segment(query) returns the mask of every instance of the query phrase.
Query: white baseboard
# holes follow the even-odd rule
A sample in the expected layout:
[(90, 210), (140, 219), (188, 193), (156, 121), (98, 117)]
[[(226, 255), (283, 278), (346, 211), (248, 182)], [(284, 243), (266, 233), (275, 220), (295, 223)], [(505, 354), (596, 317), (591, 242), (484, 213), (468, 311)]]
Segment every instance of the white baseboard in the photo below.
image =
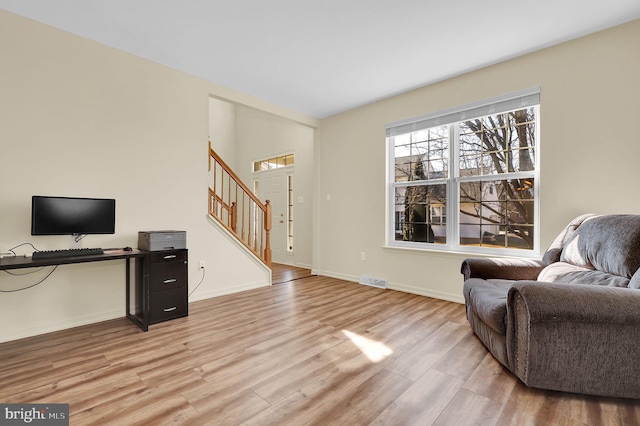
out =
[(229, 287), (213, 290), (215, 291), (199, 292), (196, 291), (189, 299), (189, 302), (194, 302), (198, 301), (226, 295), (259, 288), (266, 287), (270, 286), (272, 284), (261, 281), (260, 282), (248, 283), (239, 286)]
[[(416, 287), (390, 281), (387, 287), (388, 289), (395, 290), (418, 295), (449, 301), (456, 303), (464, 304), (464, 298), (461, 294), (444, 292)], [(316, 270), (311, 272), (317, 275), (321, 275), (353, 282), (358, 284), (359, 280), (359, 277), (325, 271)]]
[(312, 274), (317, 275), (323, 276), (349, 281), (356, 283), (359, 281), (359, 277), (343, 274), (326, 271), (318, 270), (312, 270)]
[(0, 333), (0, 342), (6, 342), (48, 333), (72, 328), (104, 321), (125, 317), (125, 313), (122, 310), (114, 311), (80, 317), (75, 317), (69, 320), (59, 321), (36, 326), (16, 329)]
[(424, 289), (410, 286), (394, 283), (389, 283), (388, 289), (390, 289), (424, 296), (452, 302), (457, 303), (464, 304), (464, 299), (462, 295), (451, 293), (436, 291), (437, 290)]

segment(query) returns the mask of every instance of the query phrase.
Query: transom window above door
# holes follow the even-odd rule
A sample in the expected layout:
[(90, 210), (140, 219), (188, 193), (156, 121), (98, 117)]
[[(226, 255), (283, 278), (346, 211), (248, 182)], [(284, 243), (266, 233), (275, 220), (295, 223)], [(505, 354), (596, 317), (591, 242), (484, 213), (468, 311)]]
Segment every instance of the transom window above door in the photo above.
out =
[(253, 164), (253, 171), (256, 172), (270, 170), (284, 167), (293, 166), (295, 161), (295, 155), (293, 153), (261, 160), (255, 161)]

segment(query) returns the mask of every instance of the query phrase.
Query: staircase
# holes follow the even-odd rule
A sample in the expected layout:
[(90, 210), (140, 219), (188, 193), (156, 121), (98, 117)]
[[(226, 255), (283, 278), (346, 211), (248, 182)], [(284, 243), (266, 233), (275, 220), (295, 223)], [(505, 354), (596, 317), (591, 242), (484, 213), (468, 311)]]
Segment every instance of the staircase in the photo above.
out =
[(263, 204), (211, 147), (211, 142), (209, 142), (209, 150), (208, 165), (210, 177), (208, 192), (208, 214), (236, 237), (246, 248), (264, 263), (267, 267), (271, 268), (271, 256), (270, 237), (272, 214), (269, 199)]

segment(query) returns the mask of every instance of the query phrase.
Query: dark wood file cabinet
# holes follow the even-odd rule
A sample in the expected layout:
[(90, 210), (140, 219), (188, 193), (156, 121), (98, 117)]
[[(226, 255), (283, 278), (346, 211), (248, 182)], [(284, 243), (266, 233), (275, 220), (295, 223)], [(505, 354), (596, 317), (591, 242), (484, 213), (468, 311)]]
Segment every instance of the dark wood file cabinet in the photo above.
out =
[(144, 257), (136, 260), (136, 274), (137, 272), (135, 302), (135, 321), (143, 330), (147, 331), (149, 325), (188, 315), (188, 249), (183, 249), (147, 252)]

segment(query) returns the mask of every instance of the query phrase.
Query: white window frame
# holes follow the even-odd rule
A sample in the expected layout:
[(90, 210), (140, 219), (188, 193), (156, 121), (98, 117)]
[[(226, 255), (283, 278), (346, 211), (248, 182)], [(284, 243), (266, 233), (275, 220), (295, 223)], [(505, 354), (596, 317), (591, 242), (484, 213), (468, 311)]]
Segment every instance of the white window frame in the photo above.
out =
[[(386, 126), (387, 138), (387, 176), (386, 201), (387, 205), (386, 218), (386, 247), (424, 250), (532, 258), (538, 258), (540, 254), (540, 199), (539, 195), (540, 175), (540, 87), (535, 87), (521, 91), (431, 114), (391, 123)], [(394, 136), (446, 124), (450, 126), (448, 178), (428, 180), (428, 184), (447, 184), (446, 230), (446, 244), (395, 240), (396, 217), (395, 212), (395, 188), (405, 186), (416, 182), (395, 182), (395, 149)], [(532, 176), (534, 180), (534, 245), (533, 249), (481, 247), (460, 244), (460, 183), (471, 181), (488, 181), (517, 179)], [(466, 177), (460, 177), (459, 166), (459, 157), (458, 124), (466, 119), (470, 119), (535, 106), (536, 106), (536, 131), (534, 163), (534, 171), (508, 173)]]

